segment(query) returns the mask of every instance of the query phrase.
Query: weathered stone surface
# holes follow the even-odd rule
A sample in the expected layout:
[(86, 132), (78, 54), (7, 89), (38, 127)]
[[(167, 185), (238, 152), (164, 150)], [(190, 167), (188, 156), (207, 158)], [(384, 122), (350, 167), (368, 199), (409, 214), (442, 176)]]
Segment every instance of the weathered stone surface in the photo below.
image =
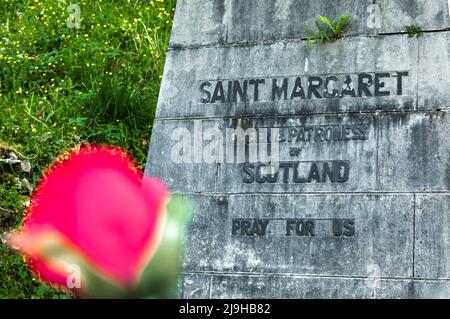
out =
[[(159, 175), (167, 182), (172, 191), (180, 192), (267, 193), (300, 192), (339, 192), (343, 193), (367, 191), (426, 191), (433, 190), (450, 191), (450, 118), (448, 112), (411, 112), (403, 113), (332, 115), (251, 118), (216, 120), (191, 120), (155, 121), (153, 140), (163, 141), (150, 148), (150, 159), (156, 158), (147, 168), (146, 173)], [(246, 146), (246, 162), (253, 160), (252, 164), (236, 162), (239, 154), (236, 148), (232, 163), (227, 161), (228, 148), (226, 142), (227, 129), (246, 129), (255, 128), (255, 132), (277, 128), (283, 137), (279, 145), (279, 159), (282, 165), (289, 163), (290, 167), (281, 167), (274, 181), (263, 175), (259, 181), (257, 175), (260, 170), (258, 158), (252, 159), (247, 156), (253, 146), (255, 154), (257, 145), (253, 143)], [(201, 137), (210, 128), (216, 128), (222, 137), (223, 155), (207, 162), (206, 154), (215, 154), (206, 150), (211, 141)], [(176, 163), (172, 157), (180, 137), (173, 132), (185, 128), (185, 137), (190, 141), (190, 163)], [(325, 165), (332, 168), (335, 163), (348, 165), (348, 176), (340, 179), (333, 180), (325, 171)], [(319, 177), (308, 180), (313, 165), (317, 166)], [(259, 144), (259, 149), (270, 151), (271, 144)], [(196, 134), (194, 128), (196, 121), (202, 129)], [(342, 136), (343, 131), (349, 135)], [(300, 179), (295, 181), (294, 176)]]
[(443, 30), (450, 26), (450, 6), (446, 0), (438, 0), (436, 1), (420, 0), (394, 1), (390, 0), (375, 1), (380, 4), (382, 19), (381, 33), (389, 33), (405, 31), (407, 25), (418, 25), (425, 31)]
[[(174, 147), (177, 143), (178, 139), (172, 141), (172, 138), (177, 138), (178, 135), (173, 135), (176, 129), (185, 129), (192, 133), (191, 139), (194, 139), (194, 121), (161, 121), (155, 120), (153, 128), (151, 146), (149, 150), (148, 163), (144, 174), (160, 176), (173, 192), (211, 192), (215, 190), (216, 179), (215, 178), (217, 169), (216, 164), (208, 164), (201, 161), (194, 163), (194, 153), (197, 151), (193, 146), (191, 150), (192, 158), (192, 163), (175, 163), (172, 154)], [(215, 122), (209, 121), (202, 121), (204, 129), (215, 125)], [(182, 130), (179, 134), (183, 134)]]
[(415, 231), (415, 244), (416, 248), (415, 255), (415, 276), (423, 278), (450, 278), (450, 195), (428, 194), (430, 195), (417, 195)]
[[(335, 43), (309, 48), (304, 41), (300, 43), (278, 43), (267, 45), (201, 48), (196, 50), (177, 50), (169, 51), (157, 115), (164, 118), (258, 115), (313, 113), (382, 110), (405, 110), (417, 108), (417, 93), (422, 82), (417, 80), (418, 56), (418, 40), (402, 35), (377, 38), (368, 37), (343, 39)], [(264, 79), (265, 83), (260, 85), (258, 101), (254, 99), (254, 86), (248, 85), (248, 101), (243, 103), (240, 97), (228, 99), (224, 103), (219, 100), (214, 103), (202, 103), (203, 94), (200, 89), (201, 84), (208, 81), (211, 85), (208, 89), (213, 97), (219, 79), (223, 84), (226, 95), (228, 82), (236, 80), (249, 81), (255, 79)], [(326, 98), (324, 91), (327, 77), (337, 76), (338, 80), (336, 86), (339, 91), (344, 85), (347, 74), (351, 77), (356, 96), (345, 95), (341, 98)], [(282, 79), (288, 78), (287, 98), (272, 97), (272, 81), (276, 78), (281, 87)], [(321, 99), (313, 94), (308, 98), (308, 79), (315, 75), (322, 79), (322, 86), (318, 89)], [(362, 72), (372, 76), (372, 85), (367, 93), (359, 90), (358, 81)], [(379, 81), (385, 85), (380, 91), (389, 91), (389, 96), (375, 96), (375, 73), (379, 75), (386, 73), (389, 77), (380, 77)], [(306, 97), (292, 96), (296, 77), (301, 78)], [(438, 63), (444, 68), (450, 64), (447, 58), (443, 55)], [(409, 72), (401, 78), (402, 89), (398, 90), (399, 72)], [(419, 108), (427, 108), (425, 104)]]
[[(231, 47), (203, 48), (196, 50), (174, 50), (169, 52), (157, 116), (166, 118), (288, 114), (383, 110), (400, 110), (449, 108), (450, 100), (448, 94), (450, 66), (450, 32), (427, 34), (418, 39), (411, 39), (404, 35), (396, 35), (384, 37), (354, 38), (344, 39), (335, 43), (311, 48), (307, 47), (305, 42), (293, 43)], [(202, 103), (201, 99), (206, 96), (199, 90), (202, 83), (209, 82), (211, 86), (206, 88), (212, 96), (219, 80), (223, 83), (225, 95), (228, 91), (227, 84), (231, 81), (250, 81), (256, 79), (264, 79), (265, 83), (259, 86), (258, 101), (254, 101), (254, 86), (249, 83), (247, 102), (243, 102), (239, 97), (228, 99), (224, 102), (218, 100), (213, 103)], [(341, 90), (348, 74), (351, 78), (355, 91), (355, 98), (348, 94), (341, 97), (325, 97), (325, 86), (328, 77), (336, 76), (338, 80), (336, 87)], [(288, 78), (287, 99), (272, 96), (272, 81), (276, 78), (280, 86), (284, 78)], [(319, 90), (321, 99), (312, 94), (308, 99), (308, 80), (313, 76), (319, 76), (323, 82)], [(359, 91), (359, 77), (366, 73), (372, 77), (372, 85), (369, 89), (369, 97), (365, 90)], [(380, 77), (379, 81), (386, 85), (380, 91), (388, 91), (390, 96), (375, 95), (375, 74), (380, 76), (387, 72), (389, 77)], [(305, 93), (305, 98), (298, 96), (292, 97), (296, 76), (301, 78)], [(402, 86), (401, 93), (398, 88), (399, 81), (398, 72), (408, 72), (400, 78)]]
[[(376, 1), (374, 6), (372, 1), (350, 0), (345, 2), (334, 0), (255, 0), (251, 1), (239, 0), (178, 0), (171, 42), (172, 47), (256, 41), (271, 41), (283, 39), (304, 38), (308, 36), (305, 26), (314, 27), (314, 22), (319, 14), (332, 18), (340, 14), (352, 14), (353, 18), (351, 26), (347, 33), (351, 35), (375, 35), (379, 33), (392, 33), (405, 32), (405, 25), (420, 25), (425, 30), (440, 30), (450, 27), (449, 10), (446, 0), (431, 1), (427, 0), (416, 0), (400, 1), (384, 0)], [(380, 13), (380, 19), (374, 19), (374, 14), (378, 9)]]
[[(186, 193), (193, 197), (196, 213), (188, 238), (184, 264), (185, 277), (180, 287), (183, 298), (450, 298), (450, 90), (450, 18), (448, 1), (404, 0), (349, 1), (265, 0), (179, 0), (162, 84), (145, 174), (161, 176), (173, 192)], [(265, 129), (279, 129), (280, 170), (273, 177), (262, 171), (261, 160), (252, 161), (247, 154), (243, 163), (227, 159), (226, 131), (239, 128), (259, 133)], [(330, 17), (340, 13), (351, 13), (354, 17), (348, 33), (339, 41), (308, 47), (302, 24), (312, 24), (318, 13)], [(210, 128), (217, 136), (224, 156), (214, 158), (211, 153)], [(247, 141), (246, 149), (274, 149), (270, 139)], [(419, 25), (425, 32), (420, 38), (409, 38), (405, 32), (405, 25)], [(372, 14), (380, 8), (381, 24), (375, 27)], [(181, 140), (188, 141), (189, 148), (180, 151)]]
[(450, 190), (450, 118), (448, 112), (436, 112), (432, 113), (407, 113), (387, 114), (381, 115), (378, 146), (379, 170), (380, 189), (395, 191), (415, 191)]
[(409, 292), (411, 292), (411, 298), (418, 298), (426, 299), (424, 298), (433, 299), (450, 299), (450, 281), (446, 280), (439, 281), (433, 280), (414, 280), (409, 286)]
[(210, 288), (211, 276), (207, 275), (199, 274), (188, 274), (182, 274), (180, 283), (179, 288), (180, 293), (178, 297), (182, 299), (206, 299), (210, 298)]
[[(399, 277), (403, 278), (412, 276), (413, 223), (414, 203), (412, 195), (399, 196), (381, 195), (350, 195), (346, 196), (324, 195), (304, 196), (300, 195), (256, 196), (232, 195), (228, 196), (196, 196), (197, 211), (189, 237), (190, 241), (188, 252), (185, 259), (185, 268), (186, 272), (199, 271), (259, 273), (310, 274), (354, 276), (369, 276), (375, 269), (379, 269), (379, 275), (386, 277)], [(253, 225), (255, 219), (269, 221), (264, 235), (254, 233), (242, 235), (240, 227), (233, 236), (233, 222), (241, 218), (249, 219)], [(314, 221), (313, 231), (302, 236), (295, 232), (295, 225), (287, 234), (287, 222), (291, 219)], [(333, 220), (353, 220), (354, 234), (350, 232), (338, 236), (333, 230)]]
[[(223, 132), (228, 127), (235, 128), (240, 126), (244, 129), (255, 128), (279, 129), (282, 140), (279, 144), (279, 152), (281, 165), (296, 165), (300, 163), (295, 173), (293, 166), (289, 168), (280, 168), (277, 178), (272, 183), (264, 176), (261, 181), (247, 173), (258, 175), (258, 164), (254, 160), (252, 165), (236, 163), (224, 163), (219, 165), (218, 180), (218, 191), (226, 193), (257, 192), (322, 192), (326, 191), (345, 192), (373, 190), (377, 188), (377, 118), (371, 115), (352, 114), (347, 116), (334, 115), (318, 116), (303, 116), (276, 118), (269, 117), (257, 119), (249, 118), (233, 121), (225, 120), (222, 127)], [(348, 165), (348, 177), (332, 181), (324, 172), (324, 165), (331, 167), (337, 162)], [(317, 165), (321, 179), (307, 180), (313, 165)], [(346, 129), (350, 133), (345, 136), (339, 133)], [(260, 144), (259, 148), (270, 149), (268, 145)], [(298, 155), (292, 155), (291, 151), (299, 151)], [(299, 176), (303, 180), (295, 180), (294, 176)]]
[(296, 298), (303, 299), (314, 299), (318, 297), (328, 299), (379, 298), (389, 299), (408, 298), (447, 298), (450, 294), (450, 285), (448, 281), (424, 281), (405, 279), (378, 279), (373, 277), (363, 278), (310, 277), (292, 276), (275, 276), (271, 275), (257, 276), (231, 276), (224, 275), (220, 276), (214, 276), (212, 280), (212, 298), (234, 298), (238, 299), (247, 298), (257, 298), (292, 299)]
[(442, 109), (450, 107), (450, 96), (449, 92), (450, 82), (450, 32), (444, 32), (427, 34), (419, 39), (419, 67), (418, 72), (419, 76), (418, 95), (418, 108), (429, 108)]

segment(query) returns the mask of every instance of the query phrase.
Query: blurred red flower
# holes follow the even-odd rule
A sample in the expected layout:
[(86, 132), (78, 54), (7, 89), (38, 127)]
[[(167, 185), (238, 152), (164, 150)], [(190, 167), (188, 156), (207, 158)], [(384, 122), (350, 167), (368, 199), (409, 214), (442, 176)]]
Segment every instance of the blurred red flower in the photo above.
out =
[[(114, 147), (88, 145), (77, 148), (66, 155), (50, 167), (44, 175), (32, 198), (25, 220), (21, 229), (13, 234), (10, 243), (24, 254), (32, 271), (44, 281), (80, 295), (89, 296), (117, 295), (110, 291), (130, 291), (138, 286), (144, 271), (155, 253), (162, 238), (166, 220), (166, 210), (170, 197), (167, 187), (158, 178), (144, 177), (132, 160), (124, 151)], [(80, 268), (80, 284), (70, 283), (70, 270), (75, 269)]]

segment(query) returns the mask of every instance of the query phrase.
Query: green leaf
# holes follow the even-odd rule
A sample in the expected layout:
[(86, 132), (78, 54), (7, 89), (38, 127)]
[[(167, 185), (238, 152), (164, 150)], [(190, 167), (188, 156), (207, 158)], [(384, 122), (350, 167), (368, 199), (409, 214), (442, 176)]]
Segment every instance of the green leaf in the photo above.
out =
[(327, 17), (319, 15), (319, 18), (322, 23), (326, 25), (334, 32), (334, 27), (333, 25)]
[(352, 19), (352, 15), (348, 14), (340, 15), (335, 25), (336, 29), (335, 32), (340, 33), (344, 31), (345, 29), (349, 24), (351, 19)]
[[(45, 246), (43, 253), (48, 262), (62, 266), (67, 265), (75, 265), (79, 267), (82, 280), (80, 290), (78, 293), (80, 293), (82, 297), (95, 298), (118, 298), (126, 296), (127, 290), (111, 282), (105, 278), (93, 268), (87, 262), (84, 258), (74, 251), (68, 249), (68, 247), (61, 243), (54, 240), (52, 243)], [(70, 274), (69, 272), (68, 272), (68, 279)]]
[(326, 32), (322, 26), (319, 22), (320, 21), (315, 21), (315, 24), (321, 35)]
[(191, 202), (185, 197), (174, 195), (167, 206), (167, 218), (160, 243), (155, 253), (145, 268), (138, 286), (130, 297), (141, 297), (145, 296), (153, 298), (175, 298), (176, 296), (180, 269), (183, 256), (183, 246), (185, 239), (185, 232), (192, 219), (193, 213), (193, 207)]
[(417, 25), (409, 25), (411, 26), (406, 26), (406, 30), (408, 34), (408, 38), (409, 36), (410, 38), (416, 36), (417, 38), (423, 35), (423, 32), (421, 27)]
[(321, 15), (319, 15), (319, 18), (322, 22), (323, 23), (329, 26), (331, 26), (330, 20), (326, 17)]
[(306, 30), (311, 36), (316, 37), (316, 32), (310, 28), (308, 27), (306, 27)]

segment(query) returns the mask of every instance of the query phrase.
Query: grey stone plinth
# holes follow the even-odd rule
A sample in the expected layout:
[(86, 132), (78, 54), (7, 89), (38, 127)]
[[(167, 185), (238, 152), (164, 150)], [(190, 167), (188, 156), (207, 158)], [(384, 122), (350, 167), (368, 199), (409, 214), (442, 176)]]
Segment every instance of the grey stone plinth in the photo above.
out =
[[(450, 3), (446, 0), (347, 0), (178, 0), (145, 173), (160, 176), (173, 192), (186, 194), (192, 198), (196, 212), (187, 236), (180, 290), (180, 298), (450, 298)], [(331, 18), (344, 13), (352, 14), (352, 22), (343, 37), (331, 43), (307, 45), (305, 25), (312, 26), (319, 14)], [(424, 33), (419, 37), (409, 37), (405, 27), (418, 25)], [(268, 172), (268, 159), (275, 160), (276, 171)], [(269, 156), (265, 161), (254, 155), (262, 150)], [(278, 144), (279, 158), (271, 157)]]

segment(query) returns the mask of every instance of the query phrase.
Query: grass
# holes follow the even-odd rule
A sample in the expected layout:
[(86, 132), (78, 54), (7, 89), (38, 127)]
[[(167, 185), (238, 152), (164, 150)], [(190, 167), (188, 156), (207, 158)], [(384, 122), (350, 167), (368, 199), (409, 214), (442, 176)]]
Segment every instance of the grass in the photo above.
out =
[[(81, 143), (106, 143), (120, 146), (132, 154), (140, 167), (144, 167), (170, 33), (176, 0), (116, 0), (78, 1), (81, 11), (80, 29), (69, 28), (67, 24), (69, 2), (58, 0), (3, 0), (0, 4), (0, 240), (5, 232), (20, 225), (31, 191), (47, 166), (56, 158), (69, 149)], [(44, 285), (32, 277), (21, 258), (0, 241), (0, 298), (63, 298), (67, 296)], [(31, 163), (31, 170), (18, 162), (26, 160)], [(11, 162), (16, 156), (18, 163)]]

